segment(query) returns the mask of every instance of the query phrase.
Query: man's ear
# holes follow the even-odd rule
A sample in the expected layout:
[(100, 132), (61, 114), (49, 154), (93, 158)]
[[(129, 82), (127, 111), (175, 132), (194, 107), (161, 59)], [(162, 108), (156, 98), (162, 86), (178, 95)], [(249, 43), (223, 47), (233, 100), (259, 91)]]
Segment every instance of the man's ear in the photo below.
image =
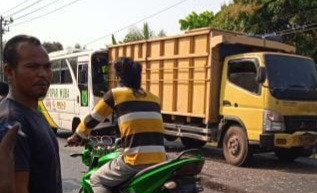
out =
[(10, 65), (6, 64), (5, 64), (4, 68), (4, 72), (8, 80), (9, 83), (12, 79), (13, 77), (13, 71), (14, 71), (12, 67)]

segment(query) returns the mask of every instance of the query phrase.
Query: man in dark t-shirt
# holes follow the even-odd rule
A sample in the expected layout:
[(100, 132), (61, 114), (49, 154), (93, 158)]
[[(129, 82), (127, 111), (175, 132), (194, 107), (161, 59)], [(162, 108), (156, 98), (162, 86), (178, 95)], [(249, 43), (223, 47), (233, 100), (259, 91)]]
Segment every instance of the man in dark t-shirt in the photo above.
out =
[(46, 95), (52, 78), (52, 74), (51, 65), (49, 61), (48, 55), (45, 49), (37, 38), (25, 35), (18, 35), (9, 40), (5, 45), (3, 58), (5, 63), (4, 71), (9, 83), (9, 92), (6, 98), (0, 102), (0, 124), (16, 121), (20, 122), (22, 131), (26, 134), (23, 136), (17, 135), (15, 150), (15, 192), (20, 193), (62, 193), (60, 162), (58, 146), (57, 140), (53, 132), (41, 113), (37, 111), (38, 100)]
[(20, 136), (17, 137), (15, 152), (15, 171), (18, 172), (29, 172), (29, 193), (45, 193), (54, 193), (62, 193), (61, 184), (61, 176), (59, 155), (58, 148), (58, 144), (54, 133), (40, 112), (35, 111), (9, 98), (5, 98), (0, 104), (0, 121), (10, 122), (17, 121), (21, 123), (21, 130), (25, 133), (26, 137)]

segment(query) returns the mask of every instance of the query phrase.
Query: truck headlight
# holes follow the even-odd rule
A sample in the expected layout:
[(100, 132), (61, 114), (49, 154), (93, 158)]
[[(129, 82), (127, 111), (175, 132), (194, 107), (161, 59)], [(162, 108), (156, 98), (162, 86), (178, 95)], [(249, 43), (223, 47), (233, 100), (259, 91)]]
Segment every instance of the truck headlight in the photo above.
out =
[(285, 130), (284, 117), (278, 113), (273, 111), (267, 110), (265, 110), (264, 113), (264, 126), (263, 124), (264, 131), (283, 131)]

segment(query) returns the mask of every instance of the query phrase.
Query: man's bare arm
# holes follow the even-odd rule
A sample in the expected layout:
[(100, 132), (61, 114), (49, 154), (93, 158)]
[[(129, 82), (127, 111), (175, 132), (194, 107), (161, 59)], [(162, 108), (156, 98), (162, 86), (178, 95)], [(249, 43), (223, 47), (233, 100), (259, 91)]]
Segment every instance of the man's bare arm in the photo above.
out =
[(15, 185), (16, 193), (28, 193), (29, 174), (29, 172), (15, 172)]

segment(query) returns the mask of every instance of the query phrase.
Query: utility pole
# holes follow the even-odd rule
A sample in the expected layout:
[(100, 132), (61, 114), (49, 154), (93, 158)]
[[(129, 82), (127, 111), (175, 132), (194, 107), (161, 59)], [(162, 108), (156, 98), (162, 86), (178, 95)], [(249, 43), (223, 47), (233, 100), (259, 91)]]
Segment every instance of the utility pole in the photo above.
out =
[(0, 80), (4, 81), (4, 68), (3, 51), (3, 37), (4, 33), (9, 31), (9, 29), (5, 27), (13, 22), (13, 20), (11, 17), (9, 20), (4, 18), (3, 16), (0, 16)]

